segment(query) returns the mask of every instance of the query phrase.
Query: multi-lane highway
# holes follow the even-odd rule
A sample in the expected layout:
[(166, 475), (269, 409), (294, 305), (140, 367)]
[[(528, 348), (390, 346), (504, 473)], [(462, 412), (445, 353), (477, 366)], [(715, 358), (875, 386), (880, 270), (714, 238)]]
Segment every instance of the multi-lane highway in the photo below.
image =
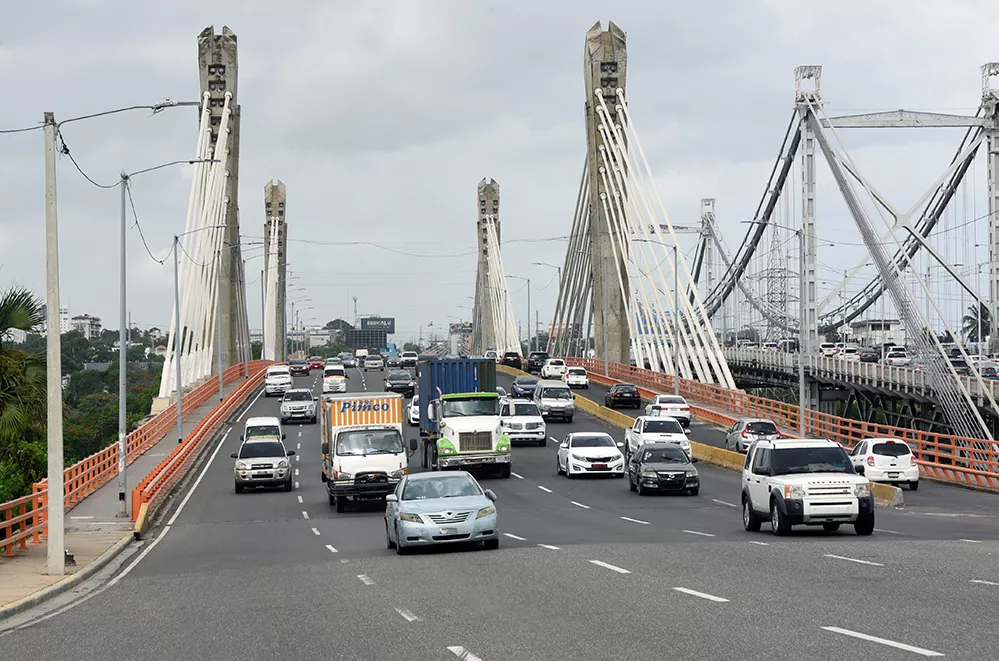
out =
[[(111, 585), (74, 607), (0, 637), (0, 650), (47, 659), (483, 659), (844, 659), (851, 658), (910, 659), (935, 654), (957, 659), (995, 659), (999, 630), (993, 607), (999, 598), (999, 525), (988, 495), (965, 492), (930, 507), (878, 512), (877, 531), (871, 538), (856, 537), (849, 528), (833, 534), (803, 530), (783, 538), (743, 531), (738, 507), (739, 475), (701, 464), (702, 488), (699, 496), (639, 497), (620, 479), (570, 480), (555, 474), (556, 445), (514, 448), (513, 478), (481, 480), (496, 493), (502, 539), (499, 551), (448, 549), (401, 557), (386, 549), (380, 508), (337, 514), (329, 507), (320, 477), (318, 426), (287, 426), (296, 471), (294, 491), (234, 493), (230, 453), (238, 449), (238, 422), (180, 497), (166, 527), (127, 560)], [(620, 439), (622, 432), (580, 413), (572, 424), (549, 423), (554, 440), (573, 430), (607, 430)], [(381, 390), (383, 373), (351, 371), (350, 390)], [(277, 400), (260, 397), (245, 415), (276, 415)], [(692, 439), (705, 442), (720, 438), (717, 430), (695, 424)], [(296, 385), (320, 388), (315, 375), (296, 378)], [(949, 497), (955, 490), (939, 486), (935, 490)], [(595, 387), (588, 394), (603, 399)]]

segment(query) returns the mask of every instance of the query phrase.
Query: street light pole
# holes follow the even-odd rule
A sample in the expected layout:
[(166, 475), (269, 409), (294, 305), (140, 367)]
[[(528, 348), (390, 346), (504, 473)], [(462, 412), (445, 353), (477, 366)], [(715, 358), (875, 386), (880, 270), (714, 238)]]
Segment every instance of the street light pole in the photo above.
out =
[(181, 346), (184, 333), (181, 323), (179, 275), (179, 236), (175, 234), (173, 243), (174, 273), (174, 312), (177, 325), (174, 340), (175, 382), (178, 444), (183, 442), (182, 388)]
[(57, 210), (55, 145), (56, 125), (53, 112), (44, 112), (45, 175), (46, 179), (46, 290), (47, 406), (47, 490), (48, 498), (47, 527), (48, 531), (47, 550), (47, 569), (49, 574), (62, 576), (65, 572), (64, 525), (64, 478), (62, 400), (60, 300), (58, 249), (58, 221)]
[(221, 282), (222, 252), (220, 249), (217, 253), (216, 280), (216, 324), (217, 328), (216, 347), (217, 364), (218, 380), (219, 400), (220, 404), (224, 398), (224, 391), (221, 346), (222, 341), (221, 320)]
[(118, 483), (119, 517), (130, 516), (127, 506), (127, 478), (126, 474), (127, 464), (127, 358), (128, 354), (126, 300), (126, 202), (128, 175), (122, 171), (120, 182), (120, 295), (119, 353), (118, 432)]
[(800, 260), (799, 271), (799, 283), (800, 287), (799, 300), (800, 313), (799, 332), (798, 372), (799, 400), (799, 432), (801, 437), (805, 439), (807, 430), (806, 419), (807, 409), (805, 367), (804, 363), (806, 352), (810, 347), (805, 347), (806, 333), (806, 286), (804, 274), (805, 270), (805, 235), (803, 230), (796, 230), (799, 241), (799, 256)]

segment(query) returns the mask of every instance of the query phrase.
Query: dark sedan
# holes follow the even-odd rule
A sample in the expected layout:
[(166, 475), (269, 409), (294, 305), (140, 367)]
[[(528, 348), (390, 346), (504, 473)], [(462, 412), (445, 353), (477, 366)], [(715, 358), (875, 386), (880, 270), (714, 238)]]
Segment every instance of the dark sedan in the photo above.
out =
[(517, 398), (532, 398), (537, 387), (538, 383), (538, 378), (533, 376), (521, 376), (514, 379), (511, 389), (511, 396)]
[(398, 368), (403, 366), (401, 358), (396, 356), (391, 356), (386, 359), (386, 366), (390, 368)]
[(291, 375), (295, 376), (296, 375), (300, 376), (303, 375), (308, 376), (310, 372), (310, 365), (309, 361), (302, 359), (292, 359), (289, 363), (289, 368)]
[(609, 408), (633, 408), (637, 409), (641, 408), (642, 402), (640, 393), (636, 385), (630, 384), (614, 384), (608, 391), (605, 396), (604, 405)]
[(526, 368), (523, 370), (530, 373), (540, 372), (542, 368), (550, 357), (548, 353), (546, 352), (535, 351), (530, 353), (528, 358)]
[(642, 444), (632, 455), (627, 468), (630, 489), (644, 495), (653, 492), (685, 492), (695, 496), (699, 493), (699, 475), (693, 464), (699, 462), (697, 458), (689, 459), (686, 453), (678, 446), (672, 444), (654, 443)]
[(882, 358), (879, 350), (872, 348), (863, 348), (858, 353), (860, 361), (867, 363), (877, 363)]
[(503, 365), (514, 369), (521, 370), (523, 366), (521, 356), (516, 352), (507, 352), (503, 355), (502, 362)]
[(412, 397), (415, 391), (416, 384), (411, 373), (405, 370), (393, 370), (388, 373), (385, 382), (385, 387), (386, 391), (399, 393), (407, 397)]

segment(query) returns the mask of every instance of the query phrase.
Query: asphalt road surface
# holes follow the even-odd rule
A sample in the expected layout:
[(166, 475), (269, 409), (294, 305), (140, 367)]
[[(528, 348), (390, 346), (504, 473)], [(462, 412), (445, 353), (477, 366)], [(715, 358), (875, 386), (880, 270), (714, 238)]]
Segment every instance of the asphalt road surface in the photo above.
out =
[[(230, 453), (238, 449), (238, 427), (228, 434), (173, 518), (127, 562), (112, 584), (76, 606), (0, 636), (0, 649), (7, 659), (28, 654), (41, 659), (396, 659), (539, 660), (638, 659), (773, 660), (875, 658), (887, 661), (941, 655), (954, 659), (997, 658), (999, 624), (994, 608), (999, 596), (999, 519), (989, 508), (994, 497), (969, 491), (935, 505), (937, 511), (878, 509), (875, 535), (860, 539), (846, 526), (837, 534), (802, 530), (783, 538), (743, 531), (738, 506), (740, 475), (701, 464), (700, 496), (639, 497), (620, 479), (569, 480), (554, 473), (556, 445), (514, 448), (513, 478), (480, 480), (496, 492), (502, 540), (499, 551), (450, 547), (401, 557), (386, 549), (380, 506), (338, 514), (328, 505), (320, 475), (318, 426), (290, 426), (286, 429), (288, 447), (295, 449), (296, 489), (234, 494)], [(604, 430), (622, 439), (623, 432), (580, 413), (571, 424), (549, 423), (552, 440), (575, 430)], [(351, 371), (350, 390), (381, 390), (383, 373)], [(247, 415), (276, 415), (277, 400), (260, 397)], [(718, 435), (713, 428), (694, 426), (693, 439), (703, 442)], [(296, 378), (296, 386), (319, 387), (317, 374)], [(937, 486), (944, 495), (961, 490)]]

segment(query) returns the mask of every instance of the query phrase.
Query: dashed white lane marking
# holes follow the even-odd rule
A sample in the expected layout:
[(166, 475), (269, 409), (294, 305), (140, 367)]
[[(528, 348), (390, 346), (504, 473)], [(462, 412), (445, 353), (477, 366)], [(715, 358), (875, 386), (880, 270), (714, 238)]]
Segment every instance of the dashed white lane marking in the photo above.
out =
[(364, 584), (369, 586), (374, 584), (374, 581), (366, 575), (362, 574), (356, 577)]
[(960, 539), (959, 541), (967, 543), (972, 543), (977, 544), (982, 542), (979, 540), (965, 539)]
[(561, 548), (556, 546), (544, 544), (538, 544), (539, 547), (551, 550), (561, 550)]
[(769, 546), (769, 544), (764, 542), (754, 541), (750, 541), (751, 544), (759, 545), (764, 546)]
[(294, 469), (294, 474), (295, 476), (299, 476), (299, 469), (295, 468), (297, 469)]
[(296, 455), (295, 459), (297, 463), (298, 462), (300, 461), (301, 455)]
[(333, 546), (328, 544), (326, 547), (331, 553), (338, 553), (338, 550), (334, 547)]
[(450, 646), (446, 648), (462, 661), (482, 661), (481, 658), (476, 656), (460, 646)]
[(640, 524), (646, 525), (650, 525), (650, 523), (648, 522), (636, 519), (623, 516), (620, 517), (620, 518), (627, 521)]
[(575, 501), (570, 501), (570, 503), (578, 507), (585, 509), (590, 509), (590, 506), (585, 505)]
[(974, 579), (969, 581), (972, 583), (993, 586), (999, 586), (999, 582), (995, 582), (984, 580), (978, 579)]
[(729, 601), (728, 599), (682, 587), (674, 587), (673, 589), (676, 591), (720, 603), (724, 603)]
[(300, 495), (298, 495), (297, 498), (299, 503), (303, 503), (303, 497)]
[(301, 443), (298, 443), (297, 445), (297, 449), (301, 449)]
[(519, 479), (525, 479), (520, 475), (516, 473), (512, 472), (511, 472), (511, 475), (516, 478)]
[(691, 530), (682, 530), (682, 532), (695, 535), (701, 536), (712, 537), (716, 537), (714, 536), (716, 535), (707, 533)]
[(526, 541), (526, 538), (522, 537), (509, 533), (502, 533), (506, 536), (513, 539), (521, 541)]
[(540, 486), (539, 484), (538, 488), (543, 491), (549, 493), (553, 493), (553, 491), (543, 486)]
[(597, 560), (590, 560), (591, 563), (622, 574), (630, 574), (630, 571), (614, 565)]
[(875, 528), (874, 530), (877, 532), (889, 534), (900, 535), (901, 533), (894, 531), (885, 529), (881, 529)]
[(549, 438), (552, 442), (557, 443), (559, 443), (559, 441), (555, 438), (551, 436)]
[(721, 505), (734, 508), (738, 508), (739, 506), (735, 504), (724, 501), (717, 499), (712, 499), (712, 501)]
[(394, 608), (396, 609), (394, 610), (409, 622), (420, 621), (421, 619), (410, 611), (407, 609)]
[(314, 534), (318, 536), (320, 535), (320, 531), (316, 528), (313, 528), (311, 529)]
[(877, 643), (928, 657), (936, 657), (945, 656), (944, 654), (930, 650), (913, 646), (906, 644), (853, 631), (837, 627), (823, 626), (822, 629), (830, 632), (837, 633), (859, 639)]
[(301, 488), (300, 487), (300, 484), (297, 480), (294, 484), (294, 488), (297, 489)]
[(245, 415), (251, 410), (258, 400), (259, 400), (260, 396), (264, 394), (264, 390), (262, 389), (253, 400), (248, 407), (246, 407), (237, 419), (237, 422), (242, 421)]
[(309, 519), (309, 517), (307, 511), (302, 511), (303, 518), (305, 519)]
[(825, 557), (847, 561), (855, 563), (881, 567), (884, 566), (883, 564), (864, 560), (858, 559), (842, 556), (830, 554), (824, 554), (824, 558)]
[(301, 437), (302, 435), (302, 431), (299, 431), (298, 433), (298, 437)]
[(94, 516), (70, 516), (69, 518), (72, 520), (91, 520), (95, 518)]

